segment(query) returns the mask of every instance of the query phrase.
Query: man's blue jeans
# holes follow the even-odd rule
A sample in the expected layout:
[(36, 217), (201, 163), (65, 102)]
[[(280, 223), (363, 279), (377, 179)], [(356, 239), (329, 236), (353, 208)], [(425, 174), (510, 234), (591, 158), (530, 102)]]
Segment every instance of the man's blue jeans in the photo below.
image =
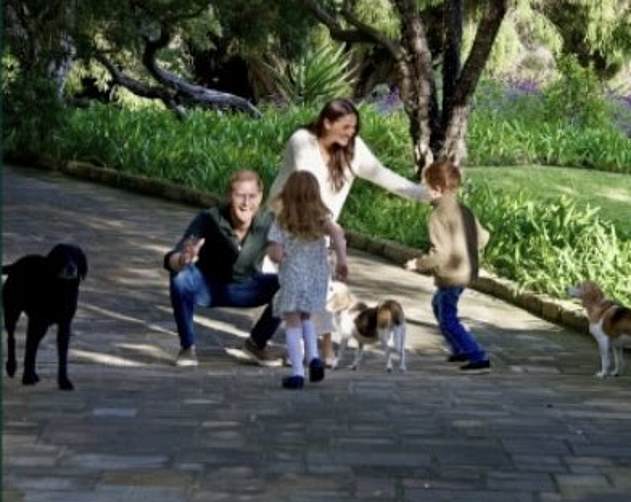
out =
[(464, 290), (464, 287), (446, 287), (444, 288), (438, 288), (432, 299), (432, 308), (442, 333), (451, 349), (453, 355), (462, 355), (467, 357), (471, 362), (475, 362), (487, 360), (487, 356), (484, 350), (476, 341), (472, 334), (461, 323), (458, 317), (458, 302)]
[(261, 349), (272, 336), (280, 324), (281, 319), (273, 316), (271, 301), (279, 286), (277, 275), (260, 273), (245, 281), (228, 283), (217, 281), (208, 281), (195, 265), (188, 265), (177, 273), (172, 273), (170, 280), (170, 297), (182, 349), (195, 344), (195, 336), (193, 320), (195, 306), (212, 307), (253, 307), (269, 304), (253, 328), (251, 334)]

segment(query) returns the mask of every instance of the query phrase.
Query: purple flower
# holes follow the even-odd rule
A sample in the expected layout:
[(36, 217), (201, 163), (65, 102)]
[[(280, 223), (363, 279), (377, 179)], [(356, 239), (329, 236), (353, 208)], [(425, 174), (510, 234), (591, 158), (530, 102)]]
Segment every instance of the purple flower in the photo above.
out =
[(386, 115), (398, 110), (402, 107), (402, 103), (400, 99), (398, 86), (394, 85), (381, 84), (376, 86), (371, 93), (369, 100), (373, 102), (378, 112), (383, 115)]
[(539, 85), (541, 84), (537, 81), (532, 79), (525, 79), (521, 80), (513, 77), (510, 77), (505, 80), (506, 86), (506, 93), (509, 98), (513, 97), (517, 97), (523, 95), (538, 94), (540, 91)]
[(616, 94), (610, 91), (606, 94), (612, 105), (613, 117), (614, 124), (628, 137), (631, 138), (631, 94), (626, 95)]

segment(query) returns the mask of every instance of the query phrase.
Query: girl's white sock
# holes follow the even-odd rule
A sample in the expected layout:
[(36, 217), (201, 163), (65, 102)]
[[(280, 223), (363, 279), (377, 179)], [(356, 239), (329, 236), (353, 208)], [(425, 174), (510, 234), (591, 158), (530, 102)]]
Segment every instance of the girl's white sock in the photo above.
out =
[(310, 319), (302, 321), (302, 336), (304, 340), (304, 344), (306, 353), (306, 361), (308, 365), (314, 358), (319, 358), (317, 342), (317, 336), (315, 330), (315, 325)]
[(302, 327), (286, 328), (286, 343), (292, 368), (292, 376), (299, 376), (304, 377), (303, 356), (302, 333)]

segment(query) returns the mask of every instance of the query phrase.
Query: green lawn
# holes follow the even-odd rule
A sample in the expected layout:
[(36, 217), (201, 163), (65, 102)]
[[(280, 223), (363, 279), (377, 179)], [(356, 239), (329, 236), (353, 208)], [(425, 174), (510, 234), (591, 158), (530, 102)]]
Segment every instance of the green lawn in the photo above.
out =
[(578, 203), (601, 208), (600, 216), (614, 222), (621, 235), (631, 240), (631, 175), (620, 174), (574, 168), (564, 168), (544, 166), (522, 166), (518, 167), (467, 167), (466, 171), (473, 181), (484, 180), (499, 191), (508, 193), (522, 191), (533, 194), (535, 198), (557, 198), (562, 194), (569, 196)]

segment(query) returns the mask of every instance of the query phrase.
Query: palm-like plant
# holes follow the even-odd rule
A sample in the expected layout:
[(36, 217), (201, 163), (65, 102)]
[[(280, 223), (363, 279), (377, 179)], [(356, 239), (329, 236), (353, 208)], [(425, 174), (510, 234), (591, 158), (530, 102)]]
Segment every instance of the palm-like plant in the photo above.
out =
[(349, 54), (344, 53), (344, 47), (337, 48), (330, 44), (325, 44), (310, 49), (296, 61), (288, 64), (282, 69), (268, 65), (267, 66), (273, 75), (282, 99), (291, 103), (309, 105), (316, 104), (334, 97), (349, 95), (355, 79), (355, 69), (351, 67), (351, 59)]

